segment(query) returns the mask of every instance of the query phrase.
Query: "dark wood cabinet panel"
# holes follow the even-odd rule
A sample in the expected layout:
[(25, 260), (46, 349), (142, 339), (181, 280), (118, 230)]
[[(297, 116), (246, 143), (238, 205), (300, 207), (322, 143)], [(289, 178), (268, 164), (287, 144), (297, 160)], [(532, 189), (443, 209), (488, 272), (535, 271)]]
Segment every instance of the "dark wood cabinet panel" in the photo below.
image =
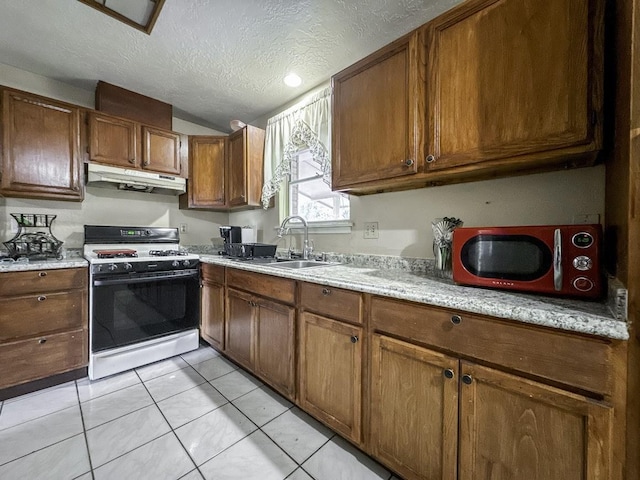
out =
[(362, 328), (354, 326), (306, 312), (300, 314), (299, 353), (299, 404), (306, 410), (357, 444), (362, 443)]
[(217, 136), (190, 136), (189, 141), (189, 172), (187, 184), (187, 193), (180, 195), (180, 208), (203, 209), (225, 209), (227, 204), (227, 198), (225, 186), (226, 142), (227, 137)]
[(253, 297), (249, 294), (228, 288), (226, 302), (225, 337), (225, 353), (242, 365), (251, 370), (254, 371), (255, 347), (255, 325), (257, 312), (253, 304)]
[(201, 335), (205, 340), (218, 350), (224, 350), (224, 286), (204, 280), (202, 284), (201, 299), (201, 326), (200, 324)]
[(263, 162), (265, 131), (247, 124), (244, 128), (231, 134), (228, 138), (227, 176), (228, 206), (233, 209), (251, 207), (261, 207), (260, 201), (263, 183), (263, 175), (264, 167)]
[(317, 284), (300, 282), (300, 303), (303, 309), (327, 316), (340, 319), (342, 321), (359, 324), (363, 322), (362, 314), (363, 310), (363, 304), (362, 295), (358, 292), (351, 291)]
[(80, 152), (80, 112), (77, 107), (38, 96), (11, 90), (2, 90), (2, 172), (0, 186), (0, 194), (7, 196), (82, 201), (84, 194)]
[(86, 288), (88, 277), (87, 270), (82, 268), (73, 268), (69, 269), (34, 270), (19, 272), (10, 272), (10, 274), (0, 274), (0, 297), (5, 296), (16, 296), (33, 293), (43, 293), (55, 291), (63, 291), (81, 288)]
[(143, 168), (158, 172), (176, 175), (181, 175), (180, 138), (180, 134), (173, 132), (146, 126), (142, 126), (142, 164)]
[(137, 151), (137, 128), (135, 122), (103, 114), (92, 112), (89, 116), (89, 157), (91, 161), (129, 168), (140, 167)]

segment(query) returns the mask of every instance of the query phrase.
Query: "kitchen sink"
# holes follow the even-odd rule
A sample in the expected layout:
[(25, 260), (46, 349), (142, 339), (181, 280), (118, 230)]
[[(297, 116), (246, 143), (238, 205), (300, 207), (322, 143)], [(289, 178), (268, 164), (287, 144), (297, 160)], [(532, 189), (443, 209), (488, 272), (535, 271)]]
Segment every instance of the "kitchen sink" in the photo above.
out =
[(337, 265), (337, 263), (333, 263), (311, 260), (288, 260), (286, 261), (280, 261), (276, 263), (271, 263), (269, 266), (276, 268), (297, 269), (324, 266), (328, 266)]

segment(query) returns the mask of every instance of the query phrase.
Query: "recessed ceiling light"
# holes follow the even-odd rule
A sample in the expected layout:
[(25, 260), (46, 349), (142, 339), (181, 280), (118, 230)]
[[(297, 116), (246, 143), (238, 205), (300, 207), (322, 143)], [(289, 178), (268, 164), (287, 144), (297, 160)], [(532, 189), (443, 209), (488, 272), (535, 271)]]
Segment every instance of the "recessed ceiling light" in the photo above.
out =
[(301, 77), (294, 73), (290, 73), (284, 77), (284, 83), (289, 86), (292, 87), (297, 87), (301, 85), (302, 81)]

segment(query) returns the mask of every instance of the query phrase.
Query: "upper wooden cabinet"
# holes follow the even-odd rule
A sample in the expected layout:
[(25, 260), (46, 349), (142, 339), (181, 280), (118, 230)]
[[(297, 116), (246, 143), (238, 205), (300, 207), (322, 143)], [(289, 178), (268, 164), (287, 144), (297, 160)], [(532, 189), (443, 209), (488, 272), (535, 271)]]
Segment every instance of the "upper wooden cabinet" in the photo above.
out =
[(84, 197), (80, 153), (80, 116), (79, 109), (71, 105), (18, 91), (4, 90), (2, 94), (2, 176), (0, 186), (0, 194), (7, 196), (81, 201)]
[(180, 208), (220, 210), (255, 208), (261, 207), (261, 196), (263, 181), (263, 158), (265, 131), (252, 126), (247, 126), (227, 137), (213, 136), (189, 136), (189, 178), (186, 194), (180, 196)]
[(263, 162), (265, 131), (247, 124), (247, 126), (231, 134), (228, 139), (227, 175), (228, 195), (228, 207), (234, 209), (241, 207), (261, 207), (261, 197), (263, 182), (263, 175), (264, 167)]
[(143, 125), (133, 121), (97, 112), (90, 112), (88, 116), (89, 130), (89, 138), (88, 145), (90, 161), (102, 163), (127, 168), (140, 168), (155, 172), (179, 176), (184, 174), (181, 147), (181, 135), (177, 133)]
[(332, 79), (333, 94), (332, 139), (332, 187), (339, 190), (346, 189), (350, 186), (385, 179), (415, 174), (424, 153), (425, 59), (424, 30), (420, 29), (396, 41), (336, 75)]
[(593, 164), (602, 145), (603, 62), (604, 0), (561, 0), (550, 2), (534, 0), (468, 0), (422, 27), (339, 73), (333, 77), (333, 189), (361, 193), (420, 187)]
[(430, 126), (427, 153), (432, 161), (426, 163), (427, 171), (462, 167), (469, 168), (489, 162), (485, 168), (514, 169), (552, 162), (563, 162), (571, 155), (594, 152), (601, 147), (601, 120), (602, 96), (603, 2), (596, 0), (473, 0), (439, 17), (428, 25), (429, 63), (427, 83)]
[(187, 184), (187, 193), (180, 195), (179, 202), (181, 208), (204, 209), (224, 209), (226, 206), (225, 175), (226, 149), (227, 137), (219, 136), (189, 136), (189, 176)]

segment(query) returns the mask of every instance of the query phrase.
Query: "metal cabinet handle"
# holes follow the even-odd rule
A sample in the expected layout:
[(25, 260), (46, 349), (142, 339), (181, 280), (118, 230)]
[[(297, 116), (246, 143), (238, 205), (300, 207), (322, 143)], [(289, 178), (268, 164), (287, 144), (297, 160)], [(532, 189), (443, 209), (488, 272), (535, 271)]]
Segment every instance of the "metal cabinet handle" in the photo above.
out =
[(413, 166), (414, 162), (414, 160), (412, 159), (407, 159), (403, 161), (403, 164), (408, 167)]
[(47, 276), (47, 272), (46, 272), (42, 271), (44, 272), (39, 272), (38, 275), (39, 277), (43, 277)]
[(435, 156), (433, 155), (428, 155), (425, 160), (426, 160), (427, 163), (431, 163), (435, 161)]
[(48, 298), (46, 296), (42, 295), (37, 297), (37, 301), (40, 302), (44, 301)]
[(358, 342), (359, 341), (359, 337), (355, 335), (352, 335), (350, 339), (351, 343), (355, 343), (354, 344)]
[(128, 160), (130, 164), (135, 164), (135, 158), (131, 158)]
[(150, 163), (150, 161), (148, 160), (146, 160), (143, 162), (144, 166), (148, 166)]
[(445, 378), (450, 379), (454, 378), (454, 372), (452, 369), (448, 368), (449, 369), (445, 369), (443, 373)]
[(452, 315), (451, 317), (451, 321), (454, 325), (458, 325), (461, 323), (462, 319), (463, 318), (459, 315)]
[(322, 290), (322, 294), (325, 296), (327, 296), (331, 294), (331, 290), (328, 288), (323, 288)]
[(471, 384), (473, 380), (472, 376), (468, 374), (466, 374), (462, 376), (462, 382), (467, 385)]
[(39, 345), (40, 344), (42, 344), (46, 343), (47, 339), (46, 338), (42, 338), (38, 340)]

